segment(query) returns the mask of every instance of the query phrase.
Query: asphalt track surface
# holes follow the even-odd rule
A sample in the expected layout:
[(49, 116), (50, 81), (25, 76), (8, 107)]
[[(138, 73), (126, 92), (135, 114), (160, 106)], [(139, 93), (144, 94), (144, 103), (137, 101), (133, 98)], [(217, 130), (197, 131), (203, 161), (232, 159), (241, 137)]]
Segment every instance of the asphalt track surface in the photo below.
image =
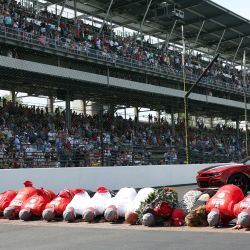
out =
[[(148, 228), (143, 226), (132, 226), (125, 224), (120, 224), (100, 223), (90, 224), (83, 222), (72, 223), (58, 222), (30, 221), (32, 222), (14, 221), (0, 219), (0, 249), (7, 250), (77, 250), (83, 249), (86, 250), (128, 250), (194, 250), (209, 250), (213, 249), (220, 250), (248, 250), (250, 241), (250, 231), (242, 230), (233, 230), (230, 228), (215, 228), (161, 227)], [(180, 187), (176, 188), (180, 196), (185, 192), (193, 188), (191, 185), (187, 187)]]

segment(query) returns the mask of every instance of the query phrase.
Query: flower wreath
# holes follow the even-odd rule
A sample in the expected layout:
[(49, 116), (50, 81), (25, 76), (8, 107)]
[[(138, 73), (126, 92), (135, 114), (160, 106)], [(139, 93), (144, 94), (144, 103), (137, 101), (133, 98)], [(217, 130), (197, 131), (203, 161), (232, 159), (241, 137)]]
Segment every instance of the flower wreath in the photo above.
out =
[(142, 219), (144, 214), (149, 213), (154, 214), (152, 215), (168, 218), (170, 217), (173, 210), (173, 209), (177, 207), (178, 201), (178, 196), (177, 192), (173, 189), (168, 187), (167, 187), (157, 189), (152, 193), (151, 193), (145, 201), (141, 202), (139, 209), (137, 211), (139, 223), (142, 223)]

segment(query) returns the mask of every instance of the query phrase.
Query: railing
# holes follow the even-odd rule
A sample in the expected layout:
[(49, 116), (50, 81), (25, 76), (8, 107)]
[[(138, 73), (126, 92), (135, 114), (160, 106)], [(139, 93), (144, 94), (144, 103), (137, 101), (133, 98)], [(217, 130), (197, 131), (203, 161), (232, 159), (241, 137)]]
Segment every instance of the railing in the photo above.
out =
[[(177, 164), (183, 164), (185, 161), (185, 151), (184, 147), (178, 147), (174, 146), (178, 152), (177, 159), (172, 158), (164, 159), (164, 152), (166, 152), (166, 148), (161, 149), (152, 147), (149, 150), (143, 147), (139, 148), (132, 148), (127, 155), (124, 155), (122, 150), (107, 154), (102, 150), (95, 149), (87, 152), (81, 155), (77, 155), (75, 149), (64, 153), (56, 152), (35, 151), (31, 153), (20, 152), (15, 157), (11, 155), (0, 154), (0, 169), (25, 168), (40, 168), (63, 167), (86, 167), (109, 166), (125, 166), (148, 165)], [(203, 152), (192, 150), (190, 152), (190, 163), (213, 163), (221, 161), (226, 162), (236, 162), (242, 159), (242, 155), (236, 152), (229, 155), (227, 152), (220, 152), (215, 149), (211, 152)]]
[[(90, 48), (85, 44), (76, 43), (72, 43), (68, 40), (63, 38), (50, 38), (36, 34), (26, 32), (19, 29), (13, 29), (4, 27), (0, 27), (0, 37), (8, 40), (20, 41), (25, 44), (37, 46), (41, 48), (48, 48), (63, 52), (68, 54), (77, 55), (77, 56), (90, 59), (113, 64), (114, 66), (127, 67), (131, 68), (145, 71), (162, 75), (167, 78), (172, 78), (178, 81), (182, 81), (182, 73), (181, 69), (176, 69), (173, 67), (165, 65), (164, 66), (160, 65), (152, 64), (146, 61), (139, 61), (132, 58), (120, 56), (110, 53), (106, 53), (101, 50), (97, 50)], [(243, 95), (244, 91), (243, 87), (228, 82), (224, 82), (220, 80), (214, 76), (210, 76), (203, 79), (200, 84), (203, 86), (228, 92), (233, 92), (237, 94)], [(187, 72), (186, 78), (188, 82), (195, 82), (199, 76), (193, 73)], [(247, 95), (250, 95), (250, 91), (246, 88)]]

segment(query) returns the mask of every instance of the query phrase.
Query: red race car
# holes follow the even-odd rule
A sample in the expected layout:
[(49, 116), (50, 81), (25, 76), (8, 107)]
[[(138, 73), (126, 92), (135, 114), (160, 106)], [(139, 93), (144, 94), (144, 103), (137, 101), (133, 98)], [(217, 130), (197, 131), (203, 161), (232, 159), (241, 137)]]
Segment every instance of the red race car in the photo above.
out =
[(198, 186), (203, 189), (210, 188), (220, 187), (226, 184), (233, 184), (241, 188), (245, 194), (247, 193), (250, 188), (250, 157), (248, 157), (241, 162), (239, 163), (234, 163), (223, 165), (218, 165), (209, 167), (202, 170), (198, 171), (198, 174), (196, 178)]

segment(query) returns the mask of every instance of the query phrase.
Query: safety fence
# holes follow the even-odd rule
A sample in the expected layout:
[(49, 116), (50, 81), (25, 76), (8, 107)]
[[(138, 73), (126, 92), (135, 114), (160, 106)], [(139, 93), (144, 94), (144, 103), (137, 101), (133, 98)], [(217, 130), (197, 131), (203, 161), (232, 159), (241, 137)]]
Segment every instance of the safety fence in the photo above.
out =
[[(186, 156), (184, 147), (174, 147), (167, 149), (164, 147), (136, 147), (134, 148), (130, 145), (123, 145), (123, 148), (119, 150), (111, 150), (107, 149), (103, 150), (99, 147), (95, 149), (87, 150), (80, 148), (70, 150), (59, 150), (57, 153), (54, 149), (49, 152), (30, 150), (27, 154), (25, 151), (8, 155), (6, 153), (0, 152), (0, 169), (38, 168), (51, 168), (80, 167), (99, 167), (104, 166), (108, 167), (121, 166), (131, 166), (154, 165), (164, 165), (181, 164), (185, 163)], [(216, 148), (211, 151), (205, 151), (201, 152), (197, 150), (190, 150), (189, 159), (190, 163), (192, 164), (224, 162), (236, 162), (242, 159), (242, 156), (236, 152), (229, 154)]]

